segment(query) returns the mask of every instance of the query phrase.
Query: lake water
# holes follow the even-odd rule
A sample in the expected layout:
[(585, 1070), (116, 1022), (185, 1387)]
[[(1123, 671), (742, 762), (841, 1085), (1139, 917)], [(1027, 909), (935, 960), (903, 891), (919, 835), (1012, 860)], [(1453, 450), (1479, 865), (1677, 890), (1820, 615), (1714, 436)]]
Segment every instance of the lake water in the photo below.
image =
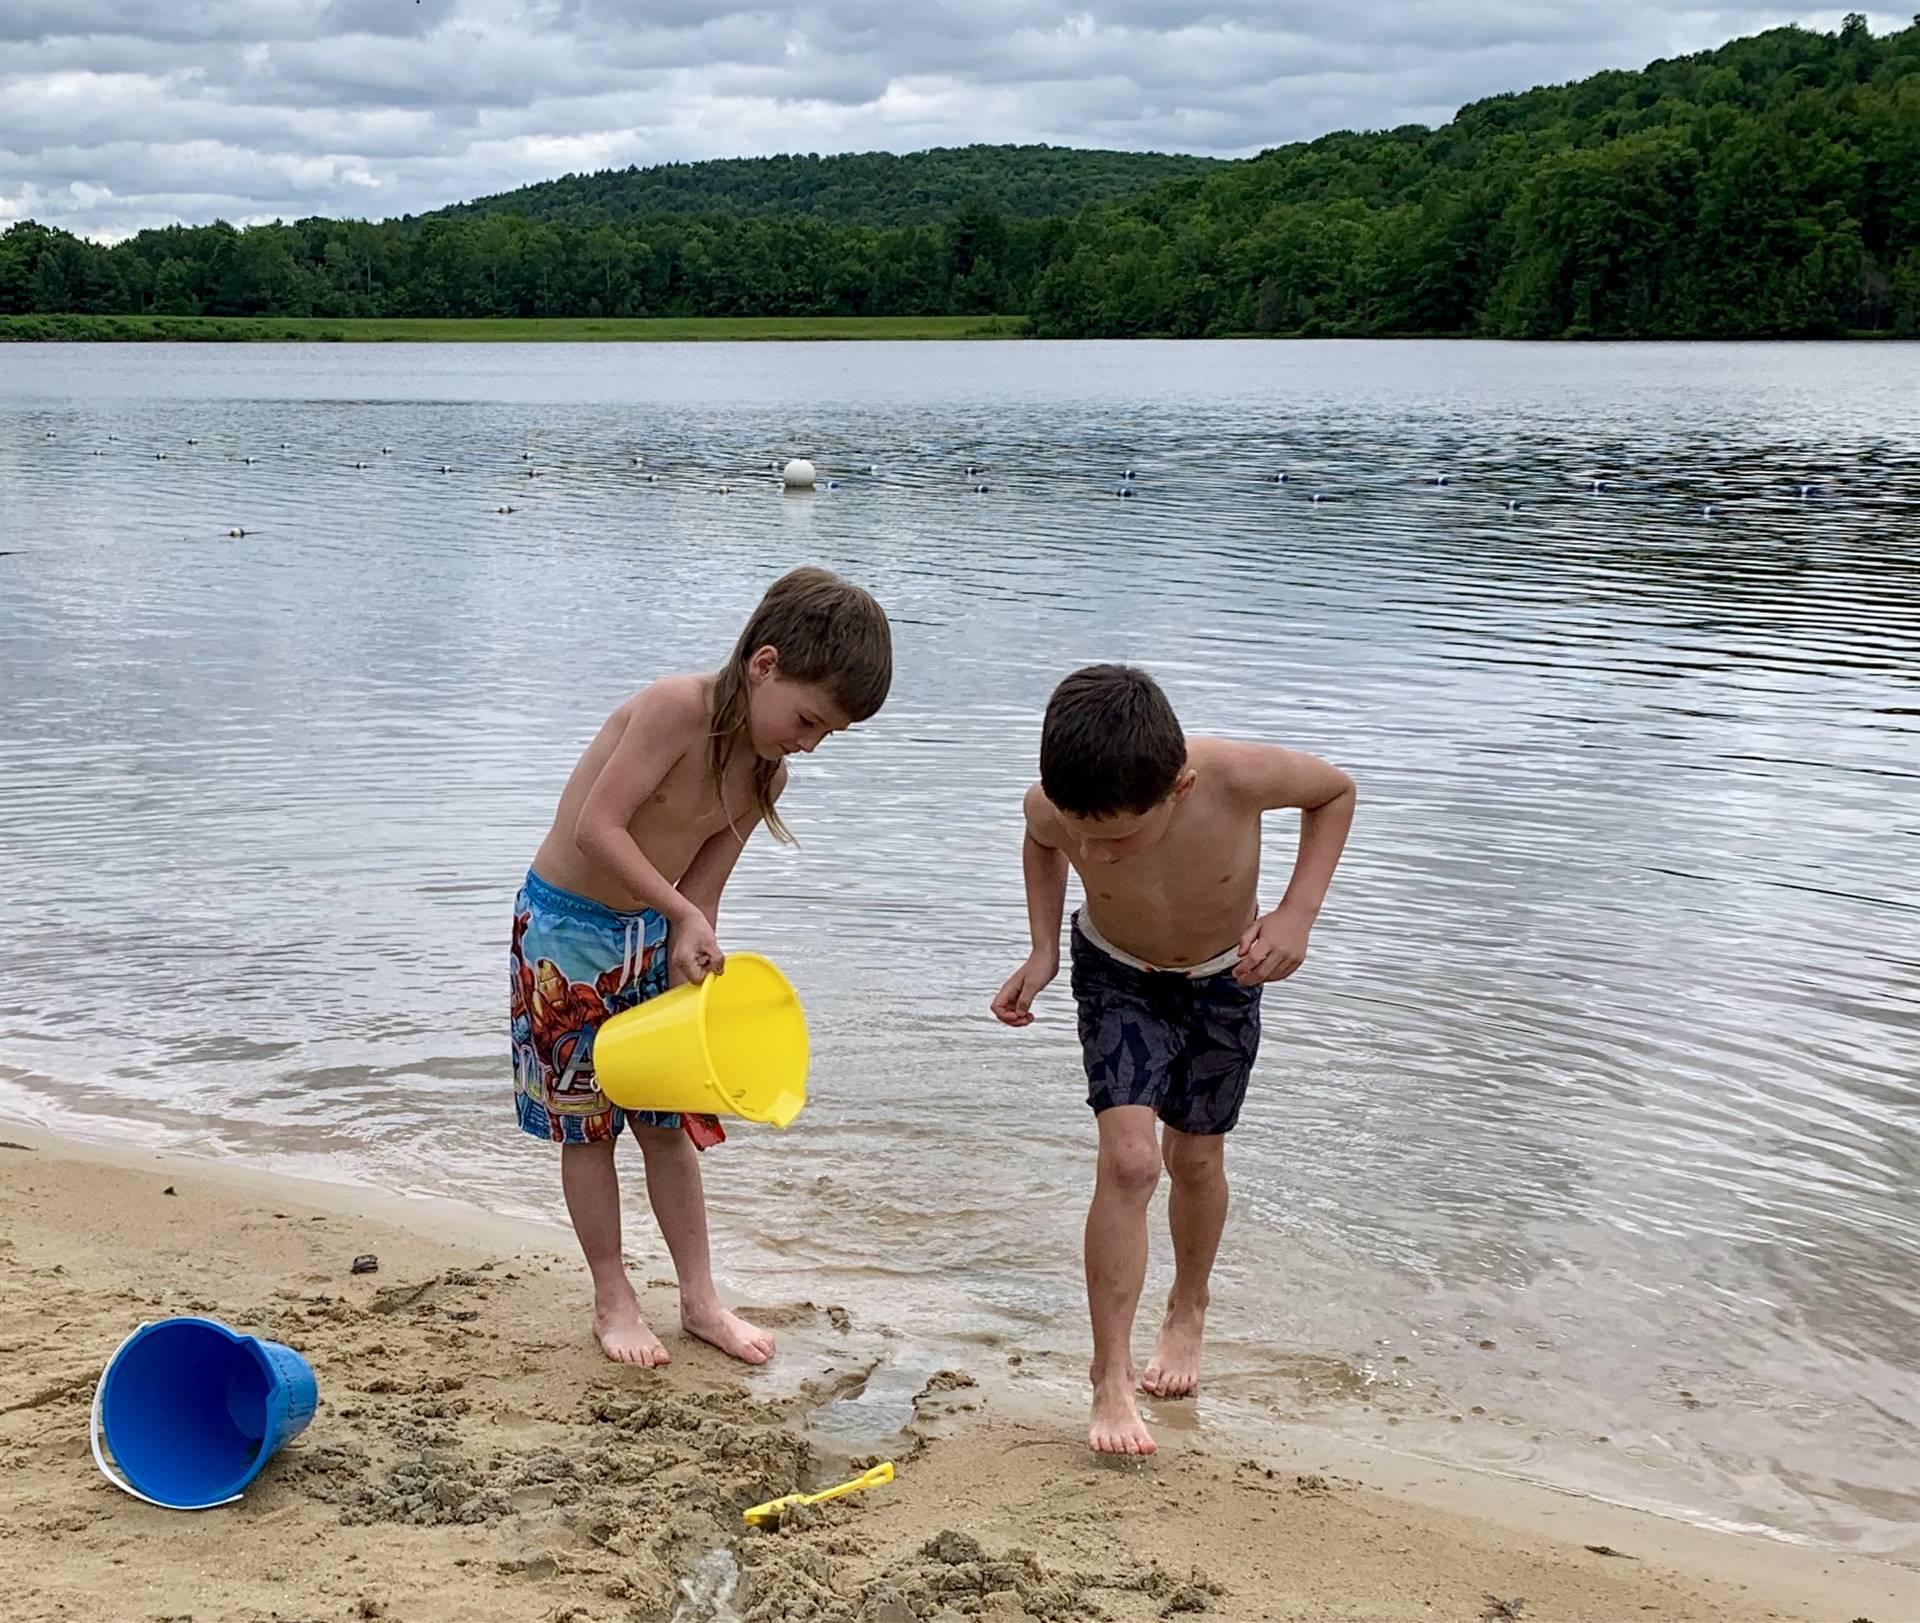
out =
[[(1081, 662), (1134, 659), (1160, 674), (1189, 728), (1273, 739), (1329, 755), (1361, 782), (1359, 823), (1305, 972), (1270, 995), (1263, 1063), (1230, 1156), (1236, 1199), (1219, 1275), (1204, 1429), (1229, 1432), (1278, 1415), (1698, 1517), (1886, 1553), (1920, 1554), (1920, 650), (1920, 347), (1132, 346), (0, 347), (0, 860), (7, 878), (0, 1112), (63, 1130), (207, 1148), (303, 1173), (462, 1196), (511, 1214), (559, 1215), (554, 1155), (514, 1131), (504, 1025), (508, 904), (569, 767), (608, 709), (656, 673), (717, 664), (763, 584), (796, 562), (823, 561), (873, 589), (895, 617), (899, 680), (882, 715), (798, 766), (785, 807), (802, 848), (749, 850), (722, 911), (723, 941), (771, 953), (801, 985), (816, 1038), (811, 1107), (788, 1134), (748, 1129), (705, 1160), (725, 1276), (749, 1302), (809, 1295), (902, 1331), (900, 1359), (1021, 1363), (1035, 1392), (1072, 1394), (1085, 1366), (1078, 1240), (1093, 1146), (1064, 983), (1023, 1034), (998, 1029), (984, 1006), (1024, 954), (1018, 812), (1052, 683)], [(808, 452), (840, 488), (783, 498), (767, 468)], [(1295, 830), (1272, 820), (1267, 898), (1277, 897)], [(636, 1221), (630, 1247), (662, 1273), (656, 1235)], [(1170, 1269), (1162, 1234), (1139, 1339)]]

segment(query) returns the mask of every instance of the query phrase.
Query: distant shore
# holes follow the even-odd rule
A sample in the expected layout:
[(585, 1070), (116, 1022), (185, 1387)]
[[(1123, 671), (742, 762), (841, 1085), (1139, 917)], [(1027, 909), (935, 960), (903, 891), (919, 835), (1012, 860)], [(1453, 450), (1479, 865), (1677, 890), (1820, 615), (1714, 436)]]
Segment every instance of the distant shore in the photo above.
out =
[[(608, 1366), (586, 1334), (587, 1280), (565, 1233), (447, 1205), (282, 1178), (191, 1158), (73, 1145), (0, 1124), (0, 1312), (11, 1357), (0, 1361), (0, 1516), (16, 1536), (0, 1545), (0, 1575), (23, 1623), (168, 1617), (406, 1618), (411, 1623), (516, 1623), (528, 1617), (810, 1623), (1072, 1623), (1092, 1616), (1137, 1623), (1198, 1611), (1238, 1623), (1363, 1617), (1389, 1623), (1537, 1615), (1564, 1623), (1749, 1623), (1918, 1616), (1920, 1573), (1856, 1556), (1703, 1530), (1549, 1490), (1373, 1451), (1353, 1455), (1310, 1427), (1265, 1457), (1168, 1414), (1154, 1465), (1119, 1469), (1087, 1455), (1080, 1416), (1029, 1411), (999, 1354), (930, 1379), (904, 1430), (885, 1445), (900, 1479), (769, 1534), (748, 1532), (740, 1508), (856, 1469), (810, 1433), (809, 1412), (858, 1397), (893, 1345), (884, 1328), (778, 1293), (743, 1304), (784, 1338), (776, 1364), (754, 1375), (672, 1332), (673, 1366), (657, 1372)], [(103, 1360), (136, 1323), (179, 1312), (209, 1314), (299, 1346), (319, 1370), (321, 1409), (312, 1426), (233, 1507), (190, 1518), (139, 1504), (106, 1485), (87, 1458), (87, 1405)], [(645, 1306), (664, 1329), (673, 1323), (671, 1292), (651, 1284)]]
[(625, 342), (921, 340), (1015, 339), (1026, 336), (1027, 320), (1019, 316), (610, 318), (326, 318), (122, 315), (0, 315), (0, 342)]

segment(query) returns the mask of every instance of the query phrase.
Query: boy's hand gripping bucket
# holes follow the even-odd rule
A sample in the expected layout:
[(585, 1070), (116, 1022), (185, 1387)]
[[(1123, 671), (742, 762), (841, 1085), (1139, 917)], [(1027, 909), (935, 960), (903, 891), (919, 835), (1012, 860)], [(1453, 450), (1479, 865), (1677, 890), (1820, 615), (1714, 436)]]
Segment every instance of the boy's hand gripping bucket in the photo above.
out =
[(755, 953), (730, 954), (722, 972), (694, 985), (681, 986), (607, 1019), (594, 1036), (593, 1059), (597, 1085), (621, 1109), (728, 1115), (785, 1128), (803, 1108), (810, 1047), (803, 1011), (793, 987), (771, 962)]
[[(306, 1428), (317, 1406), (317, 1379), (305, 1357), (285, 1345), (240, 1334), (213, 1319), (178, 1317), (140, 1326), (111, 1357), (95, 1390), (92, 1414), (92, 1445), (95, 1462), (110, 1481), (135, 1497), (163, 1508), (201, 1510), (234, 1502), (279, 1448)], [(113, 1470), (102, 1451), (103, 1429), (106, 1446), (124, 1477)]]

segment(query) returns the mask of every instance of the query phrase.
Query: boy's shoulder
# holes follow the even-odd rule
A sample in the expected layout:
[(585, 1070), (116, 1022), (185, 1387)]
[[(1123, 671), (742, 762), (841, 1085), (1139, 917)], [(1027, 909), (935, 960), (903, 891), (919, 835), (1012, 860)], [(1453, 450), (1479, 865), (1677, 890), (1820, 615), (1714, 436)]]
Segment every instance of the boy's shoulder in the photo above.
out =
[(640, 716), (671, 726), (698, 727), (704, 730), (708, 725), (711, 706), (711, 678), (695, 673), (679, 673), (657, 679), (618, 706), (614, 714), (630, 719)]
[(1288, 753), (1280, 746), (1268, 743), (1208, 736), (1189, 736), (1187, 743), (1189, 768), (1195, 772), (1199, 781), (1213, 789), (1235, 794), (1250, 789), (1265, 771), (1270, 771), (1275, 760)]

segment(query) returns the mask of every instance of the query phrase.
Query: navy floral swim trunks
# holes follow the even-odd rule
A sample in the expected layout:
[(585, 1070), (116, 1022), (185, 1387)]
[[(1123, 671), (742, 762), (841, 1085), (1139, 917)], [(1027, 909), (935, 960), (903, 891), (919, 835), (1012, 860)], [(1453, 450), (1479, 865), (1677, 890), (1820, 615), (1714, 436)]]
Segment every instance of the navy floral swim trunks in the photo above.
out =
[(1147, 1105), (1168, 1127), (1197, 1136), (1231, 1132), (1238, 1120), (1259, 1046), (1262, 986), (1240, 986), (1229, 969), (1202, 975), (1136, 967), (1094, 944), (1076, 914), (1071, 941), (1071, 979), (1089, 1088), (1089, 1104), (1096, 1114), (1123, 1105)]

